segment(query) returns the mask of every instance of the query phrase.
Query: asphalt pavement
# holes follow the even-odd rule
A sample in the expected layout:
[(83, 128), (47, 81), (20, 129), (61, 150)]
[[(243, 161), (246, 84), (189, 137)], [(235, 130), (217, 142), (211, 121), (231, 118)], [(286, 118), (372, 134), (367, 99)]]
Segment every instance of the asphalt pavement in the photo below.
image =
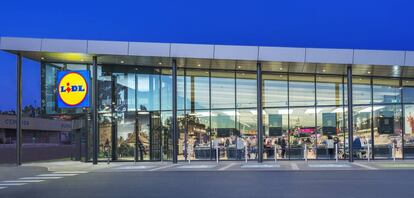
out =
[[(96, 166), (80, 164), (78, 168), (75, 163), (69, 165), (61, 164), (33, 164), (23, 167), (0, 167), (0, 197), (28, 197), (32, 198), (81, 197), (96, 198), (117, 197), (171, 197), (190, 198), (235, 197), (258, 197), (262, 198), (271, 197), (297, 197), (316, 198), (327, 197), (331, 198), (352, 197), (370, 198), (391, 197), (414, 197), (414, 164), (410, 162), (399, 162), (395, 163), (387, 162), (370, 163), (356, 162), (359, 164), (342, 162), (281, 162), (277, 163), (267, 162), (263, 164), (235, 162), (225, 162), (218, 164), (210, 162), (174, 163), (119, 163), (103, 164)], [(24, 185), (6, 185), (24, 183)], [(7, 176), (2, 174), (8, 171)]]

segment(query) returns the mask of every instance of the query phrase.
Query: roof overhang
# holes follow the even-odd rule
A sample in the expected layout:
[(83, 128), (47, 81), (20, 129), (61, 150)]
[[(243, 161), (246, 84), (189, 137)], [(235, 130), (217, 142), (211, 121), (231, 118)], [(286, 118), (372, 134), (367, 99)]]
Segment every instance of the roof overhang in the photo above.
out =
[(0, 49), (14, 53), (20, 53), (24, 56), (36, 60), (41, 60), (63, 62), (77, 62), (92, 63), (92, 56), (97, 56), (106, 63), (118, 63), (120, 62), (131, 65), (135, 65), (145, 63), (156, 65), (161, 64), (167, 65), (171, 58), (177, 58), (179, 64), (201, 65), (207, 63), (212, 67), (220, 67), (221, 64), (227, 64), (231, 63), (236, 69), (238, 65), (248, 65), (252, 62), (261, 61), (265, 65), (272, 67), (277, 71), (282, 63), (292, 63), (305, 65), (309, 64), (340, 65), (362, 65), (358, 68), (368, 68), (373, 65), (378, 66), (390, 67), (401, 66), (414, 66), (414, 51), (369, 50), (359, 49), (343, 49), (309, 48), (276, 47), (262, 46), (254, 46), (199, 44), (167, 43), (136, 42), (114, 41), (80, 40), (58, 39), (22, 38), (18, 37), (0, 37)]

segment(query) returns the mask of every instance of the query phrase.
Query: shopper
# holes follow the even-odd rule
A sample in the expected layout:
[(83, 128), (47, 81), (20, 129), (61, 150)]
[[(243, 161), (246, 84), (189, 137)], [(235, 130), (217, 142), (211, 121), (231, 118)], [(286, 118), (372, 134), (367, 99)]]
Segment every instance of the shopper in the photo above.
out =
[(331, 135), (329, 135), (327, 140), (326, 141), (326, 146), (328, 150), (329, 158), (329, 159), (333, 159), (334, 155), (334, 144), (335, 144), (333, 139)]

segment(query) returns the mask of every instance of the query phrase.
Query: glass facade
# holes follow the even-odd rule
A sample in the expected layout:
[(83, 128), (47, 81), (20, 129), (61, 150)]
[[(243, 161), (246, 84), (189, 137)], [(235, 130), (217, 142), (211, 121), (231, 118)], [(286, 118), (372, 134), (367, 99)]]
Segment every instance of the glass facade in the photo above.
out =
[[(256, 71), (244, 68), (255, 68), (257, 63), (248, 63), (243, 66), (221, 65), (215, 68), (182, 64), (177, 71), (177, 160), (216, 160), (217, 155), (222, 160), (257, 160), (261, 151), (264, 160), (285, 159), (334, 159), (337, 146), (339, 159), (349, 159), (347, 89), (346, 75), (303, 72), (282, 68), (263, 71), (258, 85)], [(98, 70), (99, 118), (99, 157), (104, 158), (104, 145), (108, 143), (112, 146), (112, 160), (156, 161), (173, 159), (173, 80), (171, 65), (161, 64), (139, 66), (135, 65), (109, 64), (99, 64)], [(354, 75), (352, 84), (353, 92), (353, 156), (357, 159), (373, 158), (377, 159), (406, 158), (414, 157), (414, 83), (411, 79), (364, 76)], [(60, 110), (55, 107), (53, 89), (56, 72), (63, 69), (89, 68), (89, 66), (75, 65), (59, 66), (60, 64), (44, 63), (43, 89), (45, 101), (42, 106), (47, 114), (62, 113), (83, 113), (80, 109)], [(258, 92), (262, 92), (261, 99), (263, 109), (258, 109)], [(258, 111), (262, 111), (262, 123), (258, 123)], [(261, 91), (257, 87), (261, 83)]]

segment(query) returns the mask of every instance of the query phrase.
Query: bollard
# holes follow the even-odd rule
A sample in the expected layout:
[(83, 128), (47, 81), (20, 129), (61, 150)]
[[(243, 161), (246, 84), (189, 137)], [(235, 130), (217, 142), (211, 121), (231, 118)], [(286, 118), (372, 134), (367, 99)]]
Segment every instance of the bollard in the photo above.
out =
[(338, 144), (335, 144), (335, 159), (337, 163), (338, 161)]
[(246, 145), (245, 147), (245, 163), (249, 162), (248, 161), (248, 149)]
[(219, 153), (218, 150), (219, 152), (218, 148), (219, 149), (217, 145), (216, 150), (216, 161), (217, 165), (219, 162)]
[(308, 162), (307, 155), (307, 147), (305, 143), (304, 148), (304, 156), (305, 162)]
[(134, 149), (134, 164), (136, 164), (137, 160), (137, 144), (136, 147)]
[(187, 149), (187, 157), (189, 165), (191, 162), (191, 151), (189, 147), (190, 147), (190, 145)]
[(368, 142), (367, 147), (367, 159), (369, 163), (370, 161), (370, 145)]
[(163, 147), (161, 146), (160, 150), (160, 154), (161, 162), (163, 162)]
[(393, 143), (392, 146), (392, 151), (393, 161), (396, 162), (396, 154), (395, 147), (395, 143)]
[(274, 151), (274, 160), (276, 164), (277, 162), (277, 148), (275, 144)]

